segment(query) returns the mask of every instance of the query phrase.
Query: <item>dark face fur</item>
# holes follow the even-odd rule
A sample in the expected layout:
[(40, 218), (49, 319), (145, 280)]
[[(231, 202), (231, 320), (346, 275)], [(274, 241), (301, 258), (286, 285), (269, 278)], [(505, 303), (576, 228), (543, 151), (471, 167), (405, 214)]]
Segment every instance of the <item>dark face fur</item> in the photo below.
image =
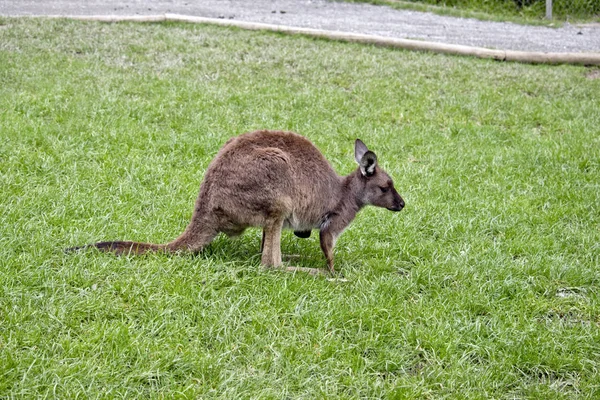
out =
[(355, 143), (355, 158), (358, 164), (363, 180), (364, 188), (362, 201), (365, 205), (367, 204), (385, 208), (392, 211), (400, 211), (405, 205), (403, 200), (394, 187), (393, 182), (387, 173), (377, 166), (377, 158), (375, 154), (369, 150), (363, 142), (357, 139)]
[(365, 193), (363, 201), (367, 204), (373, 205), (379, 207), (385, 208), (391, 211), (401, 211), (405, 204), (403, 200), (394, 187), (393, 182), (389, 176), (382, 170), (376, 167), (374, 174), (365, 178)]

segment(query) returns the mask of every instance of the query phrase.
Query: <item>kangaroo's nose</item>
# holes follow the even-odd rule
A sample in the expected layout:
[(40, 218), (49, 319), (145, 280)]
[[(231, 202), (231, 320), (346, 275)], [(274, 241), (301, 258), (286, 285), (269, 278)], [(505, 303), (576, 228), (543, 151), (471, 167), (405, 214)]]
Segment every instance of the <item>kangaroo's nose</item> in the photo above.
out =
[(399, 196), (399, 201), (397, 203), (396, 211), (400, 211), (404, 208), (405, 204), (404, 200), (400, 197)]
[(394, 201), (394, 206), (389, 208), (388, 209), (388, 210), (393, 211), (400, 211), (404, 208), (405, 204), (402, 198), (400, 198), (399, 201)]
[(394, 211), (401, 211), (404, 207), (404, 203), (403, 201), (399, 203), (393, 210)]

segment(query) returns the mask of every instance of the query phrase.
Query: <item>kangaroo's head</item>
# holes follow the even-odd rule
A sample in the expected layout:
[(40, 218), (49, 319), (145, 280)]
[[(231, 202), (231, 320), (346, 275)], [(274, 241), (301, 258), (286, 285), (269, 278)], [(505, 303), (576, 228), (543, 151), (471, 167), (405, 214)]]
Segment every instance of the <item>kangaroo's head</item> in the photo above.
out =
[(377, 166), (377, 156), (371, 151), (367, 147), (360, 139), (356, 139), (355, 144), (355, 160), (359, 165), (361, 186), (357, 194), (361, 202), (365, 205), (372, 205), (385, 208), (392, 211), (400, 211), (405, 205), (404, 201), (394, 187), (393, 181), (387, 173)]

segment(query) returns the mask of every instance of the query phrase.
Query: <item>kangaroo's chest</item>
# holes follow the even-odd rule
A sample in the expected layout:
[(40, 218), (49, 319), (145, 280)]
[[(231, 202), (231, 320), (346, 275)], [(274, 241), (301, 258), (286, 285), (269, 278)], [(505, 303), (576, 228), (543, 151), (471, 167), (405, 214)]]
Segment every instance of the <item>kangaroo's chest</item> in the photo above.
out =
[(283, 229), (290, 229), (296, 231), (309, 231), (315, 229), (320, 229), (328, 223), (329, 213), (316, 213), (312, 215), (308, 215), (294, 212), (288, 218), (284, 220)]
[(292, 230), (297, 231), (309, 231), (314, 229), (318, 229), (320, 225), (318, 222), (313, 221), (309, 221), (301, 219), (296, 216), (292, 215), (284, 221), (283, 228)]

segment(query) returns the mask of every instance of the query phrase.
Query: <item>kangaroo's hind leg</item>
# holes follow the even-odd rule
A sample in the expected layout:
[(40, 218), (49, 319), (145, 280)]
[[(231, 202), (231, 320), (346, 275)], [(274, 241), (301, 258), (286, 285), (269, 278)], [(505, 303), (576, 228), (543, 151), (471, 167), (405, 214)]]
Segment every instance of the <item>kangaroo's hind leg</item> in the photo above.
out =
[(267, 267), (278, 267), (282, 265), (281, 252), (281, 236), (284, 219), (282, 216), (277, 218), (273, 218), (268, 220), (263, 228), (263, 232), (261, 264)]

